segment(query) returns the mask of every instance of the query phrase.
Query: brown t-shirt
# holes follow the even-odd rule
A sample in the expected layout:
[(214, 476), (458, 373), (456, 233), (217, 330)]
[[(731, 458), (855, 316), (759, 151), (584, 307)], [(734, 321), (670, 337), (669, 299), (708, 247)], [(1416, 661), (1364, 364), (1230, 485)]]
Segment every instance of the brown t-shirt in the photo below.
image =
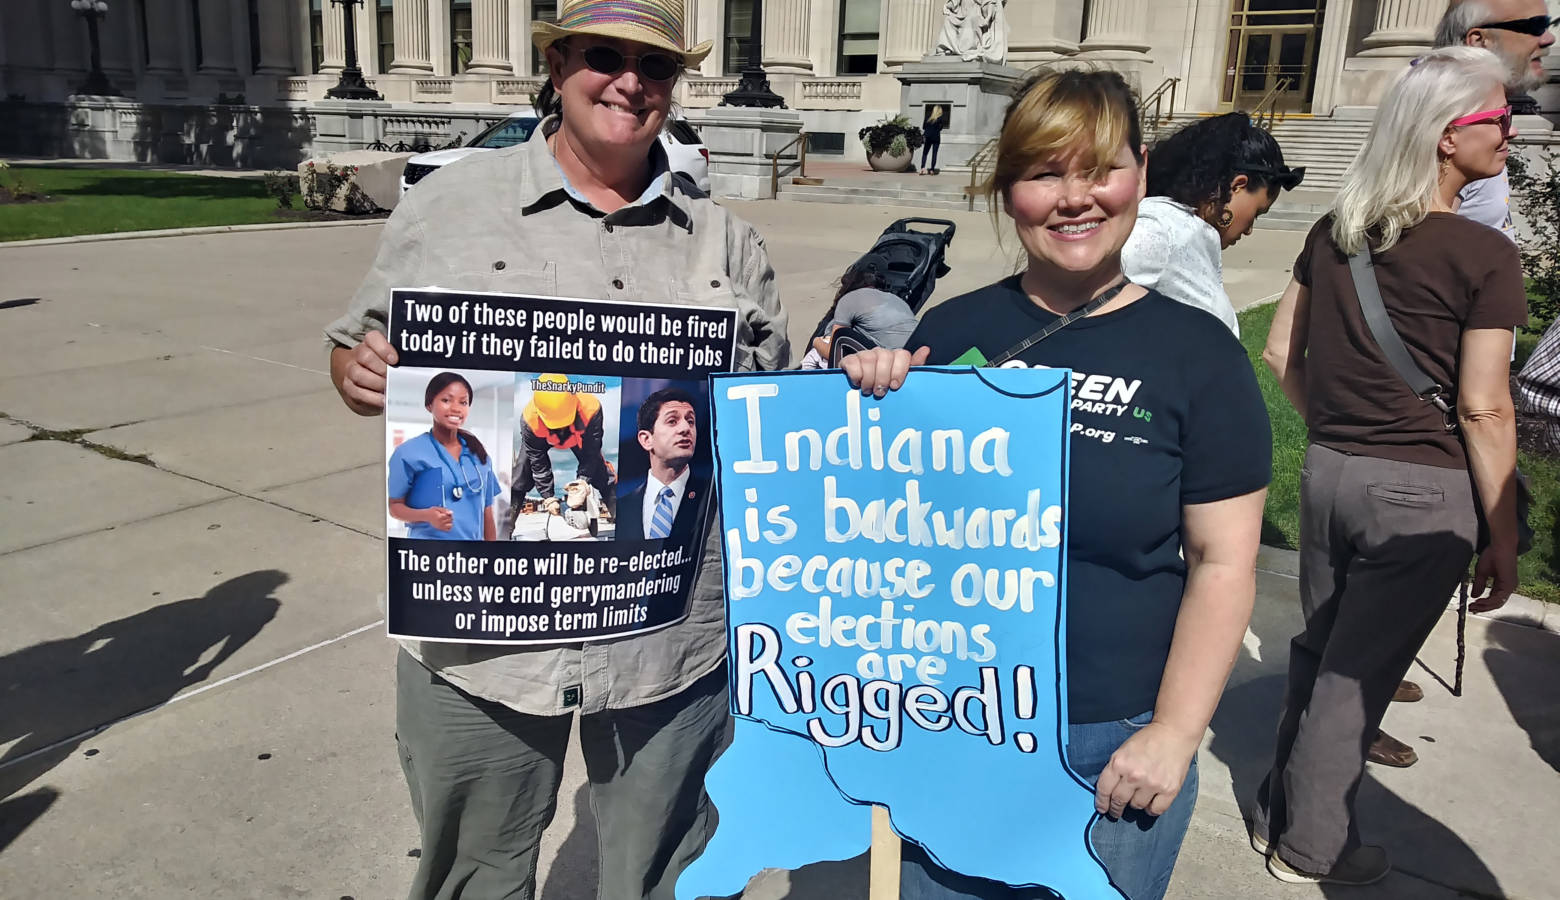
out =
[[(1294, 266), (1294, 279), (1310, 289), (1310, 315), (1306, 365), (1308, 404), (1306, 415), (1311, 441), (1346, 453), (1451, 468), (1466, 468), (1466, 454), (1458, 434), (1445, 432), (1442, 412), (1416, 397), (1377, 345), (1363, 317), (1345, 255), (1330, 238), (1331, 216), (1314, 225)], [(1421, 223), (1405, 231), (1397, 245), (1375, 258), (1375, 272), (1388, 316), (1416, 363), (1455, 399), (1461, 334), (1469, 329), (1512, 328), (1527, 323), (1527, 305), (1519, 258), (1514, 244), (1497, 230), (1450, 213), (1432, 213)]]

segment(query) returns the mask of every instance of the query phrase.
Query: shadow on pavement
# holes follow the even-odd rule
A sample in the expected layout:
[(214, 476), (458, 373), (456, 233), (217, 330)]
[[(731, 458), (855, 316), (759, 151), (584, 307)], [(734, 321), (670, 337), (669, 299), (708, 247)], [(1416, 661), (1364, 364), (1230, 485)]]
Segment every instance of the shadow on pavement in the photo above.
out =
[[(1211, 752), (1229, 767), (1236, 801), (1249, 826), (1255, 794), (1273, 763), (1277, 726), (1286, 684), (1290, 638), (1301, 629), (1299, 602), (1288, 591), (1279, 594), (1279, 602), (1258, 603), (1250, 628), (1257, 641), (1248, 640), (1248, 651), (1256, 644), (1260, 661), (1243, 651), (1212, 723)], [(1410, 876), (1480, 897), (1504, 896), (1497, 878), (1461, 837), (1434, 818), (1393, 792), (1374, 776), (1374, 766), (1367, 764), (1357, 795), (1357, 810), (1365, 842), (1385, 845), (1395, 869), (1381, 889)], [(1363, 896), (1362, 888), (1324, 885), (1321, 894), (1342, 900)], [(1248, 849), (1250, 866), (1261, 867), (1263, 859)], [(1534, 694), (1542, 689), (1534, 686), (1527, 689)], [(1275, 895), (1282, 886), (1274, 880)], [(1286, 599), (1294, 604), (1284, 609)]]
[[(1532, 748), (1544, 762), (1556, 771), (1560, 771), (1560, 700), (1556, 699), (1554, 685), (1560, 681), (1560, 656), (1555, 653), (1557, 637), (1546, 632), (1512, 623), (1496, 622), (1488, 629), (1486, 639), (1491, 645), (1484, 650), (1484, 661), (1514, 720), (1528, 735)], [(1534, 667), (1548, 667), (1547, 677), (1535, 677)]]
[[(282, 571), (262, 570), (235, 577), (212, 588), (204, 596), (167, 603), (94, 628), (74, 637), (44, 642), (0, 657), (0, 745), (13, 743), (0, 760), (0, 798), (9, 798), (57, 765), (97, 730), (121, 718), (156, 706), (204, 680), (274, 618), (281, 604), (271, 594), (289, 579)], [(0, 850), (59, 796), (51, 787), (0, 804)]]
[(598, 842), (595, 823), (590, 802), (590, 786), (587, 782), (580, 785), (574, 797), (574, 826), (559, 848), (550, 866), (545, 882), (541, 885), (537, 896), (549, 900), (595, 900), (597, 893)]

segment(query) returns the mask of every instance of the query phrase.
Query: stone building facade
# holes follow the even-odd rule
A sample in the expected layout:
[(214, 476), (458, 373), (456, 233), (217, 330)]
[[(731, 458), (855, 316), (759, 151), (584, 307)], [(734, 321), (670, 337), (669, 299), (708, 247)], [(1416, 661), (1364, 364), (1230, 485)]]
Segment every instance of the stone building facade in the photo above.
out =
[[(320, 119), (334, 108), (324, 97), (344, 67), (347, 43), (342, 6), (329, 0), (112, 0), (100, 28), (102, 66), (123, 97), (87, 98), (74, 93), (87, 72), (87, 26), (65, 0), (3, 0), (0, 14), (0, 151), (134, 158), (184, 157), (221, 164), (283, 164), (309, 153), (371, 139), (442, 141), (528, 103), (541, 68), (529, 41), (529, 20), (556, 15), (557, 0), (358, 0), (354, 29), (360, 67), (383, 99), (351, 133), (320, 134)], [(1251, 108), (1265, 99), (1287, 112), (1318, 117), (1366, 116), (1393, 73), (1426, 48), (1446, 0), (1007, 0), (1009, 64), (1021, 68), (1060, 61), (1106, 65), (1125, 72), (1145, 95), (1176, 78), (1176, 113)], [(815, 153), (861, 156), (855, 130), (901, 108), (900, 68), (933, 50), (945, 0), (763, 0), (760, 58), (774, 89), (801, 115)], [(754, 0), (688, 0), (691, 40), (714, 40), (716, 50), (678, 88), (678, 101), (689, 110), (716, 105), (748, 59)], [(1560, 109), (1560, 52), (1547, 60), (1553, 75), (1538, 97), (1550, 114)]]

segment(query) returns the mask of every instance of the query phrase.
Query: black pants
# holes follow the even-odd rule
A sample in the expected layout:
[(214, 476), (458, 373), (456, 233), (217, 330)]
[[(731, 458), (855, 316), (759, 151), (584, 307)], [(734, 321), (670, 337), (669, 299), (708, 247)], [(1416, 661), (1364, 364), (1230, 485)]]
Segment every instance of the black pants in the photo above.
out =
[(927, 141), (923, 146), (923, 151), (920, 169), (928, 169), (927, 162), (928, 155), (930, 155), (931, 163), (930, 169), (936, 169), (937, 165), (937, 156), (940, 145), (940, 138)]

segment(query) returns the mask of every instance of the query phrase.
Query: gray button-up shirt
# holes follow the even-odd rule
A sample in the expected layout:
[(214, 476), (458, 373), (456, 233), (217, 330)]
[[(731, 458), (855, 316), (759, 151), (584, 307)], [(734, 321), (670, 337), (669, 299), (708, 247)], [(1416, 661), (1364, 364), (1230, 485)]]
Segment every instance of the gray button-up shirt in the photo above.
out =
[[(473, 155), (430, 174), (403, 198), (386, 224), (373, 264), (344, 315), (325, 330), (332, 345), (355, 346), (369, 330), (385, 331), (390, 290), (407, 287), (539, 294), (630, 302), (696, 304), (737, 309), (736, 370), (786, 369), (790, 360), (786, 318), (762, 240), (753, 227), (705, 197), (685, 176), (658, 177), (661, 190), (607, 215), (572, 196), (545, 140), (557, 124), (548, 119), (524, 145)], [(406, 641), (403, 646), (424, 665), (463, 690), (528, 714), (547, 715), (639, 706), (674, 695), (720, 665), (726, 649), (719, 528), (715, 527), (705, 548), (688, 617), (679, 624), (641, 636), (581, 644), (523, 647)], [(664, 165), (655, 146), (657, 169)]]

